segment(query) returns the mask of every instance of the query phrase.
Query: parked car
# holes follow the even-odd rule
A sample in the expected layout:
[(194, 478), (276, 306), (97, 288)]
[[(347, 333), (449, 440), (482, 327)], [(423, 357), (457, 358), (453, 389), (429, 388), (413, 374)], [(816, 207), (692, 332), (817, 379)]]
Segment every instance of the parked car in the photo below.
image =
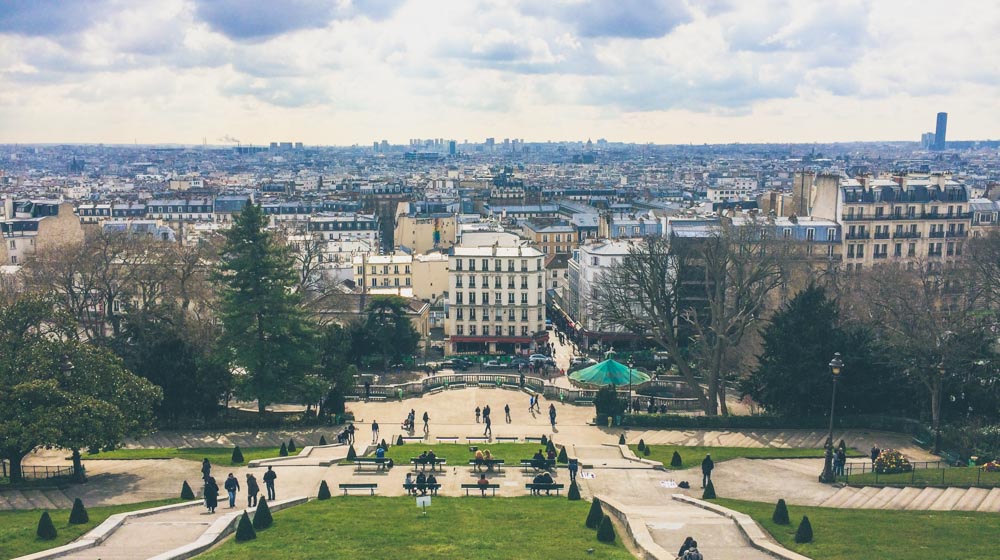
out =
[(530, 363), (538, 365), (538, 364), (547, 365), (555, 365), (555, 360), (551, 357), (540, 354), (534, 354), (529, 357)]
[(530, 360), (526, 358), (520, 357), (515, 357), (510, 360), (510, 365), (512, 368), (516, 368), (520, 366), (526, 367), (530, 364)]
[(451, 359), (440, 362), (439, 369), (452, 369), (458, 371), (464, 371), (468, 369), (472, 366), (472, 363), (467, 360), (461, 359)]
[(587, 366), (592, 365), (598, 362), (592, 358), (584, 356), (574, 356), (570, 361), (571, 368), (578, 365), (582, 365)]
[(497, 359), (492, 359), (482, 364), (483, 369), (504, 369), (509, 367), (508, 364), (503, 363)]

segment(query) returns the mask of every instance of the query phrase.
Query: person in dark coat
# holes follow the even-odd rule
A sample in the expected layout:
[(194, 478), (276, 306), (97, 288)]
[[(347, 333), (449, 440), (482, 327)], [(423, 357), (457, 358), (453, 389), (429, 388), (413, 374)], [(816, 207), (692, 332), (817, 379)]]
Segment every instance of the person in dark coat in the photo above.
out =
[(203, 480), (207, 480), (211, 475), (211, 465), (208, 458), (204, 458), (202, 463), (201, 470), (203, 476)]
[(480, 423), (481, 411), (480, 407), (476, 406), (475, 411), (476, 423)]
[(229, 473), (227, 478), (224, 483), (224, 487), (228, 494), (229, 502), (229, 509), (235, 508), (236, 494), (240, 488), (238, 480), (232, 473)]
[(276, 473), (273, 471), (273, 467), (268, 466), (268, 470), (264, 473), (263, 478), (267, 492), (267, 499), (271, 501), (275, 500), (275, 480), (277, 477)]
[(210, 513), (215, 513), (218, 501), (219, 488), (214, 478), (210, 476), (206, 477), (203, 493), (206, 507)]
[(695, 540), (690, 536), (688, 536), (683, 543), (678, 552), (677, 557), (682, 558), (686, 552), (694, 546)]
[(258, 482), (254, 475), (248, 473), (246, 476), (246, 481), (248, 501), (248, 507), (257, 507), (257, 500), (260, 490)]
[(702, 485), (704, 488), (711, 480), (711, 473), (714, 468), (714, 463), (710, 456), (710, 454), (706, 454), (706, 456), (702, 463), (703, 482)]
[(579, 468), (579, 464), (578, 459), (574, 457), (575, 458), (569, 458), (568, 463), (568, 470), (570, 477), (571, 483), (576, 481), (576, 476)]
[(505, 404), (504, 410), (505, 412), (505, 419), (508, 424), (512, 422), (510, 414), (510, 408), (509, 404)]

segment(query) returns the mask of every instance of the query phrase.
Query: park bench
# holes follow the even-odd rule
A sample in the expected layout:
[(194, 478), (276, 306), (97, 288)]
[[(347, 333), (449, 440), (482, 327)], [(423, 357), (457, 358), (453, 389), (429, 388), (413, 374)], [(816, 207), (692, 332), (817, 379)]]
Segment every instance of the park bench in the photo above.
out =
[(406, 443), (411, 443), (420, 442), (424, 441), (425, 438), (422, 436), (402, 436), (402, 440)]
[(377, 483), (340, 483), (339, 488), (343, 490), (345, 496), (347, 495), (349, 490), (364, 489), (370, 490), (372, 496), (377, 488)]
[(573, 401), (573, 404), (583, 406), (593, 406), (594, 404), (594, 400), (592, 399), (577, 399)]
[(564, 484), (552, 483), (529, 483), (525, 485), (526, 489), (532, 490), (532, 494), (536, 494), (540, 495), (540, 491), (544, 490), (548, 495), (548, 491), (555, 490), (557, 495), (559, 495), (559, 491), (564, 488)]
[[(432, 495), (437, 495), (437, 491), (440, 489), (441, 485), (439, 482), (434, 484), (426, 484), (424, 485), (427, 490), (429, 490)], [(408, 491), (418, 491), (419, 487), (416, 483), (412, 483), (408, 484), (404, 483), (403, 488)]]
[[(475, 483), (471, 484), (462, 484), (460, 487), (466, 491), (466, 496), (468, 496), (470, 490), (480, 490), (482, 491), (488, 489), (492, 491), (492, 495), (495, 496), (495, 492), (501, 486), (498, 484), (492, 484), (482, 485)], [(482, 495), (485, 496), (485, 491)]]
[(507, 436), (500, 436), (495, 438), (496, 443), (516, 443), (519, 439), (515, 436), (513, 437)]
[(930, 443), (918, 437), (914, 436), (911, 440), (917, 447), (926, 448), (929, 444)]
[[(535, 459), (520, 459), (520, 465), (523, 471), (524, 472), (528, 472), (529, 468), (537, 472), (538, 470), (534, 464)], [(554, 470), (556, 462), (555, 460), (551, 460), (545, 459), (545, 465), (544, 470), (549, 471)]]
[(361, 471), (363, 465), (375, 465), (378, 470), (388, 470), (390, 459), (383, 457), (357, 457), (351, 461), (357, 466), (357, 471)]
[(458, 443), (457, 442), (459, 438), (456, 436), (439, 436), (435, 439), (439, 442)]
[(485, 436), (467, 436), (466, 438), (467, 442), (472, 443), (485, 443), (489, 441), (489, 438)]
[(527, 443), (536, 443), (540, 444), (542, 438), (540, 437), (530, 436), (526, 436), (523, 440)]
[(505, 462), (503, 459), (497, 459), (496, 458), (487, 460), (485, 459), (478, 461), (475, 459), (470, 459), (468, 462), (469, 466), (474, 466), (478, 473), (480, 465), (485, 465), (488, 470), (492, 471), (494, 466), (497, 467), (496, 471), (501, 471), (503, 466)]
[[(441, 466), (446, 465), (447, 461), (446, 458), (439, 457), (435, 457), (432, 464), (430, 461), (418, 457), (410, 458), (410, 463), (415, 466), (421, 466), (421, 470), (426, 470), (426, 466), (431, 463), (431, 471), (435, 470), (435, 466)], [(439, 468), (438, 470), (444, 470)]]
[(384, 401), (388, 398), (384, 395), (371, 395), (365, 400), (372, 401)]

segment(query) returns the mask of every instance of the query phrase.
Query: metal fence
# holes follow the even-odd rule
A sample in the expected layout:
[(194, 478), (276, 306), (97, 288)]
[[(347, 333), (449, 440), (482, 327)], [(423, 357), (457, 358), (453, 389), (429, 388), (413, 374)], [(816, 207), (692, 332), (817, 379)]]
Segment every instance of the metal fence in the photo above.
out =
[(905, 472), (891, 473), (879, 472), (867, 463), (846, 464), (844, 474), (836, 476), (838, 481), (857, 486), (871, 485), (926, 486), (955, 486), (1000, 487), (1000, 471), (988, 471), (981, 467), (949, 467), (946, 461), (910, 462), (911, 469)]
[[(72, 467), (68, 466), (27, 466), (21, 465), (21, 471), (23, 479), (45, 479), (68, 476), (72, 475)], [(9, 461), (5, 460), (0, 460), (0, 478), (10, 478), (10, 468)]]

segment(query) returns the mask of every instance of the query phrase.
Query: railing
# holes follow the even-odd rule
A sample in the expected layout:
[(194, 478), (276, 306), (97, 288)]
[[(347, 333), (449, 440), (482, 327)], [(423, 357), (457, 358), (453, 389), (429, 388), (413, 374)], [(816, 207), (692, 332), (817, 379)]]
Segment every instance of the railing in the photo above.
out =
[(960, 237), (962, 238), (967, 237), (968, 233), (969, 232), (963, 231), (948, 231), (947, 233), (947, 237), (951, 238), (956, 237)]
[(1000, 471), (987, 471), (981, 467), (948, 467), (944, 461), (930, 461), (926, 462), (910, 462), (910, 471), (897, 473), (880, 473), (867, 463), (846, 465), (844, 475), (838, 475), (836, 480), (857, 486), (870, 485), (905, 486), (925, 486), (1000, 487)]
[(967, 213), (954, 213), (950, 214), (944, 213), (922, 213), (910, 215), (906, 215), (884, 214), (879, 216), (866, 214), (862, 216), (853, 215), (842, 215), (842, 221), (850, 222), (855, 221), (893, 221), (916, 220), (926, 219), (930, 220), (967, 219), (972, 219), (972, 212)]
[(862, 239), (866, 239), (870, 238), (869, 232), (859, 232), (857, 233), (848, 233), (845, 235), (845, 239), (852, 240)]
[(876, 232), (874, 235), (874, 239), (888, 239), (891, 237), (890, 236), (889, 232)]
[(945, 232), (943, 231), (933, 231), (928, 234), (929, 239), (930, 238), (944, 238), (945, 236)]
[[(71, 466), (26, 466), (22, 465), (21, 468), (22, 477), (26, 479), (45, 479), (68, 476), (72, 474), (73, 470)], [(0, 461), (0, 478), (10, 478), (10, 466), (8, 460)]]
[(921, 232), (898, 232), (893, 235), (893, 238), (898, 239), (912, 239), (921, 237)]

